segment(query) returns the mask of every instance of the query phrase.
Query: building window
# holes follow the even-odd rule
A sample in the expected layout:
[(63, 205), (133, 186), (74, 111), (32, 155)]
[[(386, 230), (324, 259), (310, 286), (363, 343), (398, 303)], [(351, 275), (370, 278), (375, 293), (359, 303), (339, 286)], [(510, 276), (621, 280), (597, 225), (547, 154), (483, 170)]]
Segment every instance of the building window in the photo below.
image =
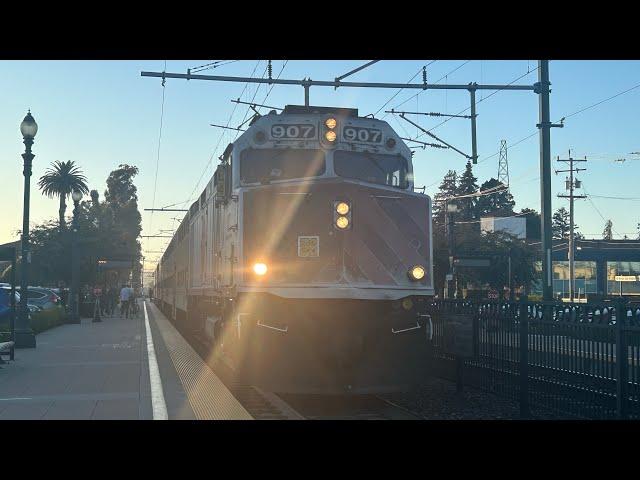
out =
[[(579, 298), (587, 294), (597, 294), (597, 270), (595, 261), (575, 261), (574, 264), (575, 282), (574, 280), (575, 289), (574, 296)], [(565, 298), (569, 296), (569, 286), (570, 282), (569, 261), (553, 261), (553, 289), (554, 295)]]
[(624, 261), (622, 262), (607, 262), (607, 293), (610, 295), (640, 295), (640, 262), (634, 262)]

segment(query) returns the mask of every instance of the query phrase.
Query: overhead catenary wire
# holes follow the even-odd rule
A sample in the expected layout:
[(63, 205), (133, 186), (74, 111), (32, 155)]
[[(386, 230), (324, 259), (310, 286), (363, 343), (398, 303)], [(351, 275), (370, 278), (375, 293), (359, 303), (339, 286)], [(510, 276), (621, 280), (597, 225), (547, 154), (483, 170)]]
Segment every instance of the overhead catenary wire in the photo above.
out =
[[(409, 79), (406, 83), (409, 84), (428, 67), (437, 61), (438, 60), (432, 60), (432, 61), (428, 63), (419, 69), (417, 73)], [(401, 88), (386, 101), (374, 114), (372, 114), (374, 117), (396, 97), (403, 89)], [(383, 117), (383, 118), (386, 117), (386, 113)]]
[[(537, 66), (535, 69), (520, 76), (508, 83), (507, 86), (511, 85), (537, 70), (538, 68)], [(476, 102), (476, 105), (485, 101), (504, 89), (497, 89), (490, 94)], [(430, 129), (426, 130), (430, 132), (449, 122), (453, 118), (457, 117), (451, 117), (444, 120)], [(467, 107), (456, 114), (457, 115), (461, 115), (472, 107)], [(424, 132), (416, 137), (416, 139), (421, 137), (426, 134)], [(511, 148), (513, 145), (510, 145)], [(496, 155), (500, 153), (498, 152)]]
[[(164, 79), (162, 81), (162, 92), (161, 107), (158, 138), (157, 153), (155, 173), (154, 180), (153, 197), (152, 202), (152, 209), (156, 208), (155, 207), (155, 203), (157, 188), (157, 183), (159, 168), (159, 164), (161, 147), (163, 124), (164, 113), (165, 95), (166, 83)], [(153, 209), (150, 214), (149, 225), (149, 229), (151, 229), (153, 220)], [(164, 64), (164, 71), (166, 71), (167, 62), (165, 59)]]
[[(266, 107), (265, 103), (272, 91), (275, 86), (276, 85), (271, 85), (271, 86), (261, 103), (264, 105), (258, 106), (258, 110), (259, 110), (264, 107), (265, 108), (269, 108), (267, 107)], [(287, 59), (283, 64), (283, 65), (276, 78), (277, 79), (279, 79), (288, 63)]]
[(221, 66), (226, 65), (236, 62), (240, 60), (219, 60), (210, 63), (195, 67), (187, 69), (188, 73), (195, 73), (206, 70), (211, 69), (217, 68)]
[[(600, 105), (617, 97), (630, 92), (640, 87), (640, 83), (630, 88), (624, 90), (602, 100), (596, 102), (585, 107), (579, 109), (574, 112), (564, 116), (559, 120), (556, 123), (563, 121), (569, 118), (580, 114), (590, 109)], [(517, 145), (535, 136), (539, 133), (537, 130), (532, 133), (514, 143), (509, 144), (510, 149), (512, 149)], [(478, 164), (482, 163), (498, 155), (499, 155), (499, 151), (482, 159), (478, 161)]]
[[(433, 83), (437, 84), (444, 79), (449, 77), (448, 76), (454, 73), (461, 68), (470, 62), (470, 60), (467, 60), (443, 76), (435, 82)], [(412, 99), (423, 93), (423, 91), (421, 91), (409, 97), (397, 105), (392, 108), (396, 109), (410, 101)]]
[[(248, 114), (251, 110), (251, 104), (247, 109), (240, 124), (241, 125), (243, 125), (247, 119)], [(260, 85), (256, 85), (256, 90), (250, 102), (252, 104), (253, 104), (258, 93)], [(262, 78), (264, 78), (269, 70), (269, 65), (268, 63), (261, 77)], [(233, 141), (235, 141), (240, 134), (240, 131), (237, 131)], [(274, 86), (273, 84), (272, 87)]]
[[(217, 143), (212, 152), (201, 174), (197, 183), (189, 196), (189, 199), (185, 201), (182, 205), (185, 205), (189, 202), (193, 200), (193, 196), (206, 172), (208, 170), (212, 160), (218, 150), (221, 142), (224, 137), (224, 129), (219, 138)], [(236, 103), (227, 121), (226, 126), (228, 127), (233, 117), (238, 106), (238, 104)], [(261, 60), (258, 61), (249, 77), (252, 77), (260, 64)], [(245, 83), (244, 87), (239, 97), (243, 95), (245, 91), (248, 86), (248, 83)]]

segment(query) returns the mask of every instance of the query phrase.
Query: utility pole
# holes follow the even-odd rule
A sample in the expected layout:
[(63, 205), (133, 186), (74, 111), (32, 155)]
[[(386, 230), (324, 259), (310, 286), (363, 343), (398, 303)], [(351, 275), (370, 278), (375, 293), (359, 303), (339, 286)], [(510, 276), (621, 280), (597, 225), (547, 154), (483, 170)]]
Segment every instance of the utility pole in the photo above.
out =
[(537, 126), (540, 131), (541, 212), (542, 262), (542, 269), (543, 301), (549, 301), (553, 300), (552, 275), (552, 261), (551, 257), (552, 247), (552, 230), (551, 219), (552, 215), (551, 194), (551, 164), (550, 131), (552, 127), (563, 127), (563, 124), (552, 124), (550, 120), (550, 101), (549, 60), (539, 60), (538, 81), (535, 85), (535, 91), (539, 96), (539, 122)]
[(574, 199), (585, 199), (586, 195), (574, 195), (574, 190), (581, 187), (581, 182), (578, 180), (574, 180), (574, 173), (587, 170), (584, 168), (574, 168), (574, 162), (587, 162), (586, 156), (584, 159), (575, 159), (571, 157), (571, 152), (569, 149), (569, 159), (561, 159), (557, 157), (557, 162), (569, 162), (569, 170), (557, 170), (555, 173), (568, 172), (569, 176), (565, 183), (566, 190), (569, 190), (569, 195), (558, 195), (559, 198), (569, 198), (570, 204), (570, 229), (568, 245), (568, 253), (570, 280), (569, 289), (569, 296), (570, 302), (573, 302), (575, 294), (575, 284), (574, 253), (575, 249), (574, 242)]

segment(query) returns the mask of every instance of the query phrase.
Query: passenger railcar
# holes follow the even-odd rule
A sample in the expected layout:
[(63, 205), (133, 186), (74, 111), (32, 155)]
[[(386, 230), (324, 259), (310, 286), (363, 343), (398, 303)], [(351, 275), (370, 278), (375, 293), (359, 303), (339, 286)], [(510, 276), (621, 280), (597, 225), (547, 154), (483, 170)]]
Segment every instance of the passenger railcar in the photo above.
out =
[(428, 196), (414, 191), (411, 151), (385, 121), (358, 116), (357, 110), (322, 107), (288, 106), (281, 112), (255, 117), (248, 129), (226, 149), (213, 177), (184, 218), (157, 266), (155, 295), (166, 315), (202, 333), (212, 342), (214, 354), (226, 358), (245, 381), (280, 392), (358, 393), (394, 390), (419, 381), (425, 374), (433, 328), (423, 306), (433, 295), (431, 200)]

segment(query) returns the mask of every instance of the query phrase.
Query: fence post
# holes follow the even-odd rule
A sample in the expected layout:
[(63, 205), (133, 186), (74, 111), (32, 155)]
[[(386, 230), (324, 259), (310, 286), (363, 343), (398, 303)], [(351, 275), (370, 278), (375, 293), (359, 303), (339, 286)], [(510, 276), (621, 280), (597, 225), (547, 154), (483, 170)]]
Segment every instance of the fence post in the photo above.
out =
[(519, 322), (520, 344), (519, 353), (520, 351), (520, 363), (519, 367), (520, 381), (520, 418), (526, 419), (530, 417), (529, 404), (528, 353), (528, 315), (525, 302), (521, 299), (519, 305)]
[(616, 306), (616, 398), (616, 415), (617, 419), (623, 419), (627, 418), (627, 414), (626, 410), (627, 402), (626, 394), (627, 390), (628, 372), (628, 354), (624, 334), (624, 325), (626, 318), (626, 302), (619, 300)]

